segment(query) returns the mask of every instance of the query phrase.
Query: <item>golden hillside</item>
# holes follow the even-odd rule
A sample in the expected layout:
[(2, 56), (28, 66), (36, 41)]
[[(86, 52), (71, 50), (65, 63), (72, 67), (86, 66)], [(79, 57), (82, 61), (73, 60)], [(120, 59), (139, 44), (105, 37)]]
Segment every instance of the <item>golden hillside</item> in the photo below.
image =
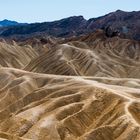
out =
[(32, 60), (24, 69), (25, 70), (34, 72), (51, 74), (66, 75), (92, 76), (98, 77), (107, 77), (130, 78), (140, 78), (140, 43), (135, 41), (125, 39), (121, 39), (117, 37), (113, 38), (105, 38), (103, 33), (100, 31), (95, 34), (83, 37), (74, 41), (67, 41), (65, 44), (57, 45), (48, 51), (45, 52), (38, 57)]
[(1, 96), (0, 105), (0, 137), (4, 139), (43, 140), (93, 140), (91, 139), (100, 140), (126, 140), (128, 139), (139, 140), (140, 134), (140, 119), (139, 115), (140, 105), (139, 99), (140, 89), (140, 80), (138, 79), (103, 78), (62, 76), (32, 73), (16, 69), (10, 68), (0, 68), (0, 98)]
[(27, 43), (23, 46), (18, 43), (9, 44), (5, 42), (0, 43), (0, 124), (0, 140), (140, 140), (140, 42), (126, 39), (121, 39), (117, 37), (111, 38), (107, 38), (102, 31), (97, 31), (96, 33), (84, 36), (62, 40), (54, 43), (53, 46), (49, 45), (49, 47), (44, 45), (42, 49), (36, 44), (37, 49)]

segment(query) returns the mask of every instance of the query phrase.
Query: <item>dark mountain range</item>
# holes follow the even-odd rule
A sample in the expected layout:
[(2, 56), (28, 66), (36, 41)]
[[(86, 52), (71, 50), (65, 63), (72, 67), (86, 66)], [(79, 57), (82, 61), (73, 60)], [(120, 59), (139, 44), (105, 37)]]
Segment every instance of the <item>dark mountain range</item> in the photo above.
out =
[(27, 23), (18, 23), (18, 22), (5, 19), (1, 21), (0, 22), (0, 27), (5, 27), (14, 26), (21, 25), (25, 25)]
[(106, 35), (110, 37), (115, 36), (119, 36), (123, 38), (129, 38), (131, 39), (140, 40), (140, 11), (126, 12), (119, 10), (116, 11), (108, 14), (104, 16), (98, 18), (94, 18), (87, 20), (82, 16), (75, 16), (52, 22), (37, 23), (25, 25), (19, 25), (11, 27), (3, 28), (0, 31), (0, 36), (7, 37), (13, 37), (18, 38), (27, 36), (30, 37), (37, 35), (46, 35), (58, 37), (65, 37), (78, 36), (84, 34), (92, 33), (98, 29), (103, 29), (106, 33)]
[(45, 34), (55, 36), (57, 37), (72, 36), (77, 33), (80, 29), (80, 28), (83, 29), (83, 25), (87, 25), (86, 24), (87, 21), (81, 16), (73, 16), (75, 17), (71, 17), (56, 21), (52, 22), (36, 23), (31, 24), (27, 25), (12, 27), (7, 28), (0, 30), (2, 31), (1, 35), (7, 37), (7, 36), (20, 35), (26, 35), (26, 36), (30, 34), (31, 35)]

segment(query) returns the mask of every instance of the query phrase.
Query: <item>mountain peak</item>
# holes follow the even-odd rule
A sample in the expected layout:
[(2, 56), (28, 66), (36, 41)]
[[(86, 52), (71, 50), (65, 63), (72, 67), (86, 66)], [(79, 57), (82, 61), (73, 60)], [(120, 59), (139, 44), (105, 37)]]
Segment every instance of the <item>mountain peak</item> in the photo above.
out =
[(7, 26), (14, 26), (20, 24), (18, 22), (9, 20), (7, 19), (3, 19), (5, 20), (0, 21), (0, 26), (6, 27)]
[(84, 16), (79, 15), (81, 16), (73, 16), (66, 18), (62, 19), (61, 21), (67, 20), (70, 21), (76, 21), (74, 20), (79, 21), (87, 20), (83, 17)]
[(124, 11), (119, 9), (114, 12), (126, 12)]

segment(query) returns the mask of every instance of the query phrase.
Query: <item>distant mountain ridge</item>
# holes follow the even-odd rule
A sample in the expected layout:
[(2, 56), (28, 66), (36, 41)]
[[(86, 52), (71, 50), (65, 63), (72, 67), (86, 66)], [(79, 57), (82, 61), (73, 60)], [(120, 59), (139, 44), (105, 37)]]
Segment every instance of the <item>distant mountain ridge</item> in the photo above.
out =
[(0, 27), (5, 27), (14, 26), (21, 25), (25, 25), (27, 23), (18, 23), (17, 21), (13, 21), (5, 19), (1, 21), (0, 22)]
[(7, 28), (3, 30), (2, 28), (0, 31), (0, 36), (5, 37), (19, 37), (17, 38), (24, 37), (31, 37), (37, 35), (42, 36), (40, 35), (45, 35), (57, 37), (68, 37), (77, 36), (94, 32), (98, 29), (103, 29), (106, 33), (107, 36), (111, 37), (115, 36), (119, 36), (123, 38), (128, 38), (138, 40), (140, 40), (140, 11), (127, 12), (119, 10), (116, 11), (108, 14), (97, 18), (92, 18), (88, 20), (84, 19), (84, 17), (82, 16), (75, 16), (67, 18), (52, 22), (35, 23), (26, 25), (20, 25), (7, 27)]

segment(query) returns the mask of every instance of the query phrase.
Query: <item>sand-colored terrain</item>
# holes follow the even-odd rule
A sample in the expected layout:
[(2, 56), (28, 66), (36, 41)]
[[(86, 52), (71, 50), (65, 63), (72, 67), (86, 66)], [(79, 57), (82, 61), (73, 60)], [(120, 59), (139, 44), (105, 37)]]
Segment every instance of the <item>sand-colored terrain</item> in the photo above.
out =
[(51, 48), (47, 48), (42, 51), (43, 53), (38, 54), (35, 49), (30, 46), (20, 47), (16, 43), (12, 45), (5, 43), (0, 43), (0, 124), (0, 140), (140, 140), (140, 43), (132, 40), (122, 39), (117, 37), (113, 38), (106, 38), (101, 31), (89, 36), (85, 36), (66, 41)]
[(32, 59), (37, 57), (38, 55), (38, 53), (30, 46), (29, 45), (21, 47), (19, 46), (15, 43), (13, 45), (7, 44), (9, 43), (0, 42), (0, 66), (3, 67), (7, 67), (22, 68), (26, 66), (24, 65), (27, 65)]
[(140, 118), (139, 114), (140, 108), (140, 79), (135, 79), (105, 78), (82, 77), (68, 76), (64, 76), (41, 74), (26, 72), (21, 70), (10, 68), (0, 68), (0, 98), (1, 96), (0, 105), (0, 137), (6, 139), (19, 139), (45, 140), (129, 140), (139, 140), (140, 136)]
[(64, 44), (58, 45), (57, 45), (48, 51), (44, 52), (43, 54), (36, 58), (31, 61), (24, 69), (25, 70), (40, 73), (52, 74), (63, 75), (71, 75), (86, 76), (103, 77), (107, 77), (130, 78), (140, 78), (140, 43), (135, 41), (125, 39), (121, 39), (117, 37), (111, 38), (105, 38), (103, 33), (100, 31), (95, 34), (83, 37), (83, 38), (78, 39), (75, 41), (69, 41)]

